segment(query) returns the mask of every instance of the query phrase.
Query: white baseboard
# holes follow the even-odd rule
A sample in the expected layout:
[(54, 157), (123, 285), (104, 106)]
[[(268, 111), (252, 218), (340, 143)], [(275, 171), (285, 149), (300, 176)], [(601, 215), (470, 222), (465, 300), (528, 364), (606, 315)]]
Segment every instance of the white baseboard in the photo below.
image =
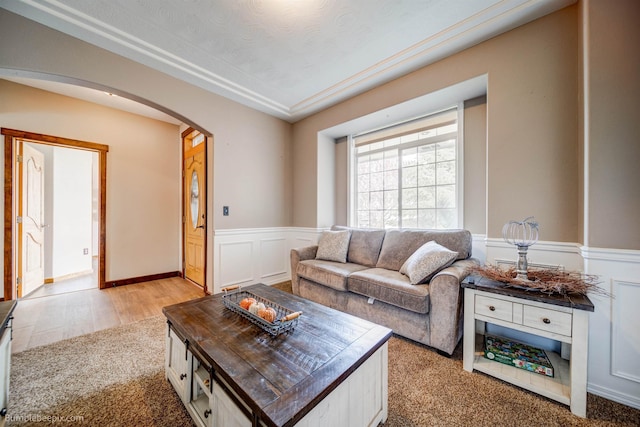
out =
[(620, 392), (614, 389), (593, 384), (590, 382), (587, 388), (588, 392), (622, 404), (633, 408), (640, 409), (640, 397), (637, 395), (631, 395)]

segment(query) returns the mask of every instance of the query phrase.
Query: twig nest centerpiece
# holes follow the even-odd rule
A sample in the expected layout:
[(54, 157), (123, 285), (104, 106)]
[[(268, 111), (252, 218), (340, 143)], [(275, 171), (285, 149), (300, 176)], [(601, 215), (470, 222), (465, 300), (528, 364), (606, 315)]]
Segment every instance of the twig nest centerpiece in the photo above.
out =
[(610, 293), (598, 286), (600, 278), (596, 275), (585, 274), (580, 272), (569, 272), (558, 269), (533, 269), (529, 271), (529, 279), (523, 280), (518, 278), (515, 267), (506, 268), (502, 268), (496, 265), (475, 266), (471, 272), (487, 278), (491, 280), (501, 282), (506, 286), (522, 288), (532, 291), (536, 291), (548, 294), (559, 294), (565, 296), (569, 296), (572, 294), (586, 295), (592, 293), (608, 297), (612, 297)]

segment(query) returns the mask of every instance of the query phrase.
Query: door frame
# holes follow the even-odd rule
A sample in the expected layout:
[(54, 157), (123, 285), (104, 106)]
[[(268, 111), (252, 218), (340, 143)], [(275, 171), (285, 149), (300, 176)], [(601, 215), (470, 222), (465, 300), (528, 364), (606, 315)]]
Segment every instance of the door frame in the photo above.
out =
[(181, 240), (182, 250), (182, 258), (181, 267), (182, 276), (185, 280), (189, 280), (186, 276), (186, 256), (185, 233), (185, 229), (187, 222), (187, 207), (185, 203), (185, 184), (187, 179), (185, 171), (185, 139), (189, 137), (192, 133), (197, 132), (203, 135), (204, 139), (202, 143), (204, 146), (204, 175), (203, 180), (206, 185), (206, 190), (203, 194), (203, 205), (205, 209), (205, 226), (203, 250), (203, 258), (204, 262), (203, 267), (203, 273), (204, 281), (202, 287), (205, 294), (210, 293), (207, 284), (207, 263), (208, 221), (209, 216), (208, 209), (208, 195), (209, 191), (208, 172), (208, 153), (209, 135), (195, 128), (190, 127), (181, 133), (181, 158), (182, 180), (181, 192), (182, 206)]
[(106, 178), (108, 145), (70, 139), (5, 128), (0, 128), (0, 132), (4, 137), (4, 300), (11, 300), (16, 299), (16, 277), (17, 225), (15, 220), (17, 213), (18, 190), (17, 185), (17, 171), (16, 162), (17, 158), (16, 145), (16, 139), (20, 139), (35, 143), (90, 151), (98, 153), (99, 194), (98, 213), (99, 218), (98, 245), (98, 287), (103, 290), (106, 286), (105, 274), (106, 268)]

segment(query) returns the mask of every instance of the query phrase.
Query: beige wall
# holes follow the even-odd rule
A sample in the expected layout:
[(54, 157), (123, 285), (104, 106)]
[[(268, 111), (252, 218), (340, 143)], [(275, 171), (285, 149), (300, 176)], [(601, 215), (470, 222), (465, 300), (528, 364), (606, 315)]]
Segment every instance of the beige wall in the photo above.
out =
[[(639, 206), (638, 180), (638, 94), (638, 3), (632, 0), (619, 0), (609, 8), (608, 2), (585, 1), (518, 28), (365, 93), (291, 125), (205, 91), (12, 14), (0, 9), (0, 35), (3, 47), (0, 53), (0, 68), (49, 73), (92, 82), (140, 97), (179, 113), (215, 136), (213, 175), (215, 183), (211, 229), (284, 226), (318, 227), (342, 218), (335, 210), (347, 205), (343, 196), (328, 203), (324, 178), (329, 173), (335, 177), (334, 165), (319, 161), (326, 151), (318, 147), (318, 132), (335, 125), (438, 90), (479, 75), (488, 75), (486, 114), (486, 218), (465, 203), (465, 216), (469, 227), (479, 231), (484, 220), (488, 237), (499, 237), (503, 222), (534, 214), (541, 224), (541, 240), (585, 243), (593, 247), (640, 248), (640, 223), (634, 219)], [(465, 155), (466, 175), (475, 173), (469, 166), (482, 161), (480, 152)], [(587, 75), (584, 82), (585, 114), (582, 118), (582, 71)], [(230, 205), (231, 217), (220, 216), (222, 205)], [(583, 51), (578, 37), (584, 23), (585, 42)], [(581, 22), (580, 8), (587, 9), (588, 22)], [(584, 51), (587, 67), (581, 71), (580, 62)], [(583, 180), (583, 153), (588, 159)], [(587, 213), (583, 230), (583, 202)]]
[[(208, 261), (207, 282), (209, 287), (213, 286), (213, 246), (215, 230), (288, 226), (291, 224), (292, 169), (291, 164), (291, 124), (221, 97), (124, 58), (11, 13), (0, 8), (0, 70), (21, 76), (45, 78), (98, 88), (162, 108), (166, 112), (172, 112), (197, 128), (213, 135), (212, 148), (209, 153), (209, 166), (207, 244)], [(129, 256), (130, 248), (120, 252), (112, 251), (108, 254), (113, 264), (108, 264), (107, 279), (111, 280), (166, 271), (144, 263), (154, 263), (148, 253), (136, 251), (135, 256)], [(121, 165), (112, 165), (116, 173), (140, 160), (143, 153), (133, 148)], [(180, 243), (175, 242), (173, 262), (178, 263), (180, 258)], [(132, 138), (143, 135), (146, 128), (139, 127), (131, 131)], [(54, 108), (41, 112), (53, 121), (57, 113)], [(230, 207), (230, 216), (222, 217), (222, 208), (225, 204)], [(139, 268), (130, 268), (132, 259), (141, 260)], [(67, 124), (64, 134), (69, 137), (74, 124)], [(175, 152), (176, 167), (179, 168), (180, 151)], [(104, 130), (105, 123), (97, 123), (96, 131)], [(124, 260), (128, 256), (126, 266), (117, 262), (118, 256)], [(167, 209), (166, 205), (154, 205), (154, 209)], [(154, 179), (153, 175), (145, 175), (142, 179)], [(171, 185), (180, 185), (178, 178)], [(123, 206), (132, 200), (122, 200)], [(120, 155), (117, 149), (111, 155)]]
[(0, 79), (0, 127), (109, 145), (107, 164), (107, 204), (106, 219), (107, 237), (106, 280), (112, 280), (180, 270), (180, 217), (181, 213), (180, 184), (180, 143), (178, 126), (21, 85)]
[[(2, 42), (0, 53), (0, 68), (64, 76), (76, 82), (83, 81), (109, 88), (115, 93), (126, 94), (156, 104), (176, 113), (214, 136), (213, 172), (208, 175), (213, 182), (211, 206), (213, 210), (209, 230), (256, 227), (288, 226), (291, 222), (290, 208), (291, 204), (291, 124), (221, 97), (119, 56), (0, 9), (0, 38)], [(230, 216), (224, 218), (221, 214), (223, 205), (230, 205)]]
[(482, 96), (468, 101), (464, 103), (464, 139), (463, 143), (464, 179), (463, 187), (464, 195), (464, 227), (473, 233), (482, 235), (486, 234), (486, 175), (487, 117), (486, 112), (487, 108), (486, 97)]
[[(516, 29), (365, 93), (294, 124), (293, 131), (294, 192), (293, 223), (297, 226), (327, 226), (320, 220), (323, 207), (316, 204), (315, 195), (322, 166), (316, 163), (317, 132), (335, 125), (484, 74), (488, 74), (487, 113), (487, 235), (500, 238), (502, 225), (509, 220), (534, 215), (541, 225), (541, 240), (576, 242), (582, 237), (578, 226), (579, 208), (578, 195), (579, 179), (578, 156), (578, 58), (577, 7), (572, 6)], [(475, 227), (483, 220), (475, 216), (466, 219)], [(465, 158), (465, 165), (483, 159)]]
[(335, 195), (336, 187), (336, 163), (335, 140), (325, 135), (318, 135), (317, 154), (318, 163), (317, 200), (318, 206), (321, 207), (318, 211), (318, 220), (320, 224), (330, 224), (334, 223), (335, 203), (336, 199)]
[(336, 225), (348, 225), (348, 210), (349, 212), (348, 196), (347, 192), (349, 187), (349, 168), (348, 143), (347, 138), (341, 138), (335, 142), (335, 193), (336, 197), (334, 217)]
[(640, 250), (640, 110), (640, 2), (633, 0), (619, 0), (608, 2), (591, 0), (584, 3), (586, 13), (585, 26), (586, 77), (585, 82), (585, 142), (588, 153), (586, 181), (587, 191), (587, 210), (586, 245), (593, 247)]

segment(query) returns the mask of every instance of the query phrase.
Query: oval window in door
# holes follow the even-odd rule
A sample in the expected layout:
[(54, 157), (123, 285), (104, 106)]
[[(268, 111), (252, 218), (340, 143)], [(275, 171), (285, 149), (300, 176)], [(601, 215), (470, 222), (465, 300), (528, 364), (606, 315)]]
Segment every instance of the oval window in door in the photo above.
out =
[(191, 181), (191, 186), (190, 205), (192, 226), (195, 230), (198, 225), (199, 201), (199, 186), (198, 175), (195, 169), (192, 174)]

